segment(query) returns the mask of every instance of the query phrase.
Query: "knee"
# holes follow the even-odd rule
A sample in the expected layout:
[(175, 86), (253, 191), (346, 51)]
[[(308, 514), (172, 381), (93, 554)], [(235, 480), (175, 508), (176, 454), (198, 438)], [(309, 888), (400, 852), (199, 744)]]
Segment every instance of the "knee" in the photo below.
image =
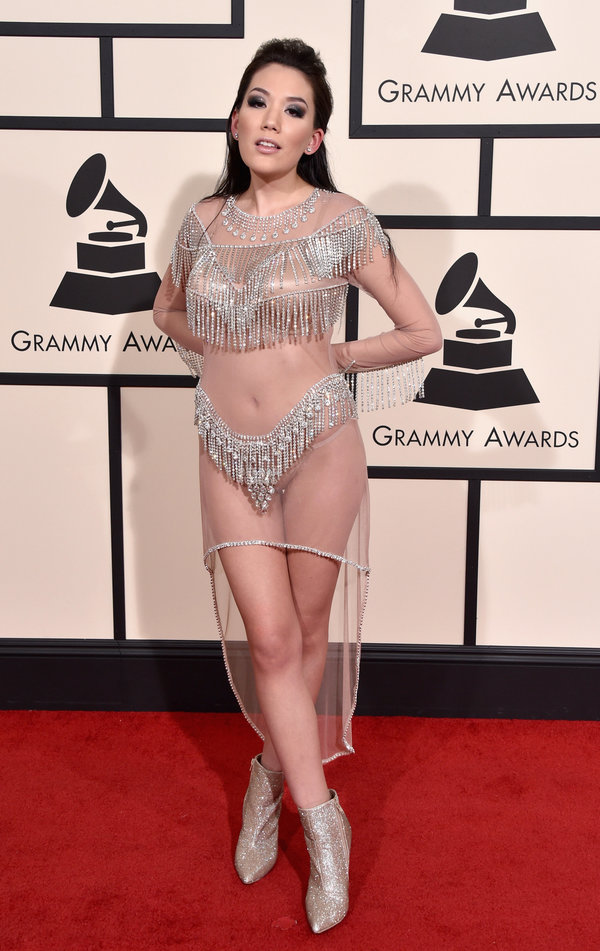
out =
[(305, 656), (316, 652), (320, 653), (328, 641), (329, 627), (330, 604), (325, 605), (316, 605), (309, 611), (304, 610), (301, 617), (302, 643), (303, 652)]
[(302, 641), (302, 647), (304, 658), (316, 655), (320, 655), (326, 649), (328, 640), (328, 625), (326, 617), (325, 618), (315, 619), (308, 629), (303, 630)]
[(301, 640), (294, 630), (273, 625), (263, 626), (258, 630), (247, 632), (253, 663), (257, 672), (268, 675), (282, 673), (294, 666), (301, 664), (302, 652)]

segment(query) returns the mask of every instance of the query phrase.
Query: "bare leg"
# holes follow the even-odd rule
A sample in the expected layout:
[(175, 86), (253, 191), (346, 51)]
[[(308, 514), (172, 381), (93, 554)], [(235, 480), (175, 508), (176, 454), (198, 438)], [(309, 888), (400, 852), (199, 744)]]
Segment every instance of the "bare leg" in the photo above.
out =
[(222, 551), (221, 556), (231, 589), (244, 623), (250, 648), (258, 697), (267, 726), (270, 743), (278, 763), (271, 762), (267, 749), (264, 765), (271, 769), (281, 765), (293, 799), (300, 808), (310, 808), (328, 799), (328, 789), (324, 775), (314, 702), (304, 677), (302, 633), (293, 598), (286, 555), (283, 550), (258, 546), (250, 548), (233, 548)]
[[(320, 550), (343, 555), (365, 488), (366, 466), (362, 444), (357, 437), (357, 426), (352, 423), (341, 427), (317, 442), (307, 452), (308, 462), (290, 482), (281, 495), (282, 510), (286, 539), (303, 545), (307, 538), (317, 539)], [(290, 548), (287, 554), (288, 569), (294, 607), (302, 638), (302, 666), (304, 679), (312, 699), (316, 703), (323, 677), (327, 657), (330, 611), (340, 566), (337, 560)], [(271, 769), (281, 768), (271, 737), (267, 733), (261, 761)]]
[[(316, 703), (321, 685), (327, 654), (329, 616), (339, 568), (339, 564), (333, 560), (298, 551), (288, 551), (287, 558), (293, 600), (302, 638), (302, 670), (304, 679), (313, 703)], [(266, 734), (261, 761), (268, 769), (280, 770), (282, 768), (269, 734)]]

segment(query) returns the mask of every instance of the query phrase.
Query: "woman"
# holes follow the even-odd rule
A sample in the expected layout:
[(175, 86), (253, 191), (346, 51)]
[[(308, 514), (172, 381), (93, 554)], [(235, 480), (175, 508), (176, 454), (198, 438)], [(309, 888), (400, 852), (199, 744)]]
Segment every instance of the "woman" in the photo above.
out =
[[(358, 374), (359, 403), (367, 407), (412, 399), (422, 380), (419, 358), (440, 348), (440, 328), (419, 290), (394, 257), (376, 218), (362, 204), (334, 189), (323, 142), (333, 103), (323, 64), (313, 49), (298, 40), (272, 40), (263, 45), (245, 70), (228, 123), (226, 167), (215, 193), (192, 207), (184, 219), (155, 306), (155, 323), (175, 341), (184, 360), (201, 379), (196, 390), (196, 419), (200, 436), (200, 476), (205, 562), (210, 574), (229, 678), (244, 713), (263, 740), (262, 752), (253, 759), (234, 864), (243, 882), (255, 882), (273, 868), (277, 855), (277, 830), (284, 779), (299, 810), (311, 864), (305, 910), (312, 930), (319, 933), (340, 922), (347, 912), (350, 827), (335, 792), (327, 787), (322, 763), (352, 750), (349, 725), (356, 701), (361, 624), (367, 585), (367, 482), (364, 450), (356, 420), (357, 408), (343, 373)], [(362, 341), (332, 343), (333, 328), (343, 314), (349, 282), (363, 288), (377, 299), (394, 324), (393, 329)]]

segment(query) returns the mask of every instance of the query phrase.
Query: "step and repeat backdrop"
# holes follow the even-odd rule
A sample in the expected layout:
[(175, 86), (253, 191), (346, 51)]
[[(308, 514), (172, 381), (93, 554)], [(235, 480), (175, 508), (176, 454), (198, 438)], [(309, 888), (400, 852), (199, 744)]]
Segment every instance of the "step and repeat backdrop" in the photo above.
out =
[[(211, 191), (223, 162), (225, 123), (242, 70), (261, 41), (272, 36), (300, 36), (322, 51), (337, 103), (328, 140), (337, 186), (368, 203), (392, 235), (397, 252), (439, 314), (444, 349), (428, 360), (425, 396), (408, 406), (366, 415), (361, 420), (371, 474), (373, 579), (364, 635), (369, 642), (600, 648), (598, 407), (600, 370), (600, 313), (597, 263), (600, 258), (600, 12), (594, 0), (569, 5), (560, 0), (306, 0), (301, 6), (268, 0), (175, 0), (160, 2), (1, 0), (0, 10), (0, 107), (3, 283), (0, 316), (0, 413), (3, 449), (0, 637), (213, 640), (216, 634), (202, 548), (197, 482), (192, 379), (150, 313), (180, 220), (191, 203)], [(350, 297), (350, 324), (361, 336), (387, 329), (387, 318), (369, 298)]]

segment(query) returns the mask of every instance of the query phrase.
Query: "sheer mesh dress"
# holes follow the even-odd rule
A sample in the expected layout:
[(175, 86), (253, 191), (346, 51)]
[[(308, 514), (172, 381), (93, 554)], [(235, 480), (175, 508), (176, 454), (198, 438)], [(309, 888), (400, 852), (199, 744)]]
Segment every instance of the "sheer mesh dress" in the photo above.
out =
[[(327, 659), (317, 706), (323, 762), (352, 751), (351, 722), (357, 695), (361, 629), (368, 587), (368, 492), (365, 453), (357, 422), (357, 410), (410, 401), (423, 383), (418, 340), (412, 353), (406, 315), (395, 291), (388, 239), (366, 207), (345, 194), (314, 190), (304, 202), (267, 219), (244, 214), (234, 199), (208, 199), (192, 207), (184, 218), (174, 246), (170, 281), (185, 293), (188, 324), (202, 345), (202, 356), (179, 347), (181, 356), (199, 378), (195, 404), (200, 443), (199, 469), (205, 566), (210, 573), (216, 617), (229, 679), (245, 716), (262, 737), (265, 727), (256, 693), (250, 653), (243, 624), (224, 569), (225, 551), (242, 547), (255, 553), (265, 546), (285, 552), (304, 552), (318, 565), (336, 565), (337, 581), (330, 614)], [(383, 305), (395, 327), (377, 336), (332, 346), (333, 327), (343, 318), (349, 282), (362, 287)], [(343, 372), (358, 373), (356, 403)]]

